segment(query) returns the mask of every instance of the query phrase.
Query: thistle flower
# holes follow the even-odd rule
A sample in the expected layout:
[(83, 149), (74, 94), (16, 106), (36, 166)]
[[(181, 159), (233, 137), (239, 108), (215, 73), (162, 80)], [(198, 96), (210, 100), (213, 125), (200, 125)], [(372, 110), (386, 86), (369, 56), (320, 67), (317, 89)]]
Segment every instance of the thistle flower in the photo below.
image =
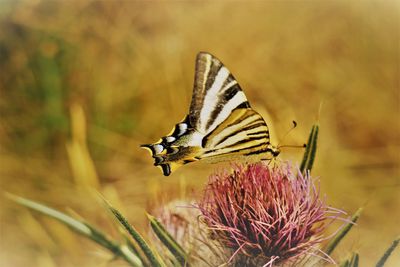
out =
[[(319, 191), (308, 174), (303, 175), (298, 171), (293, 171), (289, 163), (275, 166), (271, 168), (261, 162), (245, 166), (237, 165), (233, 166), (233, 172), (229, 173), (225, 171), (212, 175), (204, 196), (199, 205), (205, 224), (209, 227), (212, 236), (224, 246), (232, 251), (232, 259), (237, 265), (256, 266), (271, 266), (278, 263), (298, 262), (307, 256), (318, 252), (318, 245), (326, 239), (322, 234), (333, 219), (338, 218), (343, 212), (326, 205), (324, 200), (319, 197)], [(322, 257), (329, 258), (321, 251)]]
[(156, 209), (152, 212), (157, 218), (161, 222), (172, 237), (180, 244), (185, 248), (190, 248), (193, 242), (193, 238), (197, 235), (197, 219), (200, 214), (198, 210), (192, 208), (193, 202), (189, 200), (175, 200), (165, 204), (160, 208)]
[[(200, 212), (195, 206), (191, 200), (175, 200), (164, 205), (160, 208), (153, 211), (153, 213), (162, 224), (168, 232), (189, 254), (189, 261), (192, 266), (219, 266), (228, 260), (224, 252), (215, 240), (210, 240), (207, 234), (207, 230), (199, 220)], [(165, 247), (160, 244), (154, 239), (153, 243), (157, 245), (157, 248), (160, 253), (165, 259), (170, 258), (170, 254)], [(155, 238), (154, 234), (149, 236)]]

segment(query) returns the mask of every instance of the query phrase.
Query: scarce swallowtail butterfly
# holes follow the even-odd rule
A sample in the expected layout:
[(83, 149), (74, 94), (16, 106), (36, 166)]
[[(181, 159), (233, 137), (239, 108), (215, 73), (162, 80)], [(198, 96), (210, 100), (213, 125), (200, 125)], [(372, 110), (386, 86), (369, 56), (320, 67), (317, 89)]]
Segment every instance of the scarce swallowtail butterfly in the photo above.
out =
[(251, 107), (244, 93), (236, 80), (226, 67), (214, 56), (205, 52), (200, 52), (197, 56), (196, 61), (195, 78), (192, 98), (188, 115), (174, 127), (170, 134), (162, 138), (154, 144), (147, 144), (140, 146), (149, 150), (155, 161), (154, 165), (160, 167), (164, 175), (168, 176), (176, 169), (185, 164), (199, 160), (205, 159), (212, 162), (237, 159), (246, 156), (256, 157), (256, 159), (271, 159), (277, 156), (280, 152), (278, 148), (271, 145), (268, 127), (263, 118), (255, 111)]

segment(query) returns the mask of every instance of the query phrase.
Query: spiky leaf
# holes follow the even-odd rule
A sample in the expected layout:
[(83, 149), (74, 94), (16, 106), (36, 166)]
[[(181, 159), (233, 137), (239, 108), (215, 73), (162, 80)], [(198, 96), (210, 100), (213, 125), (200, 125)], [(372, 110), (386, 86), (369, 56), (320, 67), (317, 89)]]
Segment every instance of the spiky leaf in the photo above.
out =
[(106, 200), (105, 202), (109, 209), (115, 217), (119, 222), (125, 229), (129, 234), (137, 243), (140, 248), (151, 264), (151, 266), (158, 267), (165, 266), (165, 264), (160, 260), (162, 259), (157, 258), (156, 255), (144, 239), (136, 229), (131, 225), (129, 223), (125, 217), (116, 209), (110, 205)]
[(150, 222), (151, 227), (153, 231), (160, 240), (168, 249), (182, 266), (187, 266), (187, 254), (184, 250), (177, 242), (168, 232), (162, 224), (153, 216), (149, 214), (147, 214), (147, 216)]
[(303, 159), (300, 166), (300, 171), (303, 173), (308, 170), (311, 171), (315, 158), (317, 147), (318, 134), (319, 130), (319, 126), (318, 125), (314, 125), (311, 130), (307, 144), (306, 149), (304, 153)]
[(400, 241), (400, 237), (399, 237), (393, 241), (390, 247), (386, 250), (384, 254), (378, 262), (376, 266), (377, 267), (383, 267), (389, 257), (394, 250), (398, 245)]
[(340, 264), (340, 267), (358, 267), (359, 265), (359, 257), (358, 253), (353, 253), (351, 258), (346, 260)]
[(34, 201), (11, 194), (7, 193), (6, 192), (6, 196), (10, 199), (21, 205), (41, 213), (57, 220), (70, 228), (74, 231), (90, 239), (112, 252), (115, 256), (119, 256), (121, 257), (132, 266), (143, 266), (139, 258), (131, 251), (126, 249), (126, 246), (117, 244), (117, 243), (111, 240), (103, 233), (88, 223), (74, 218), (66, 214)]

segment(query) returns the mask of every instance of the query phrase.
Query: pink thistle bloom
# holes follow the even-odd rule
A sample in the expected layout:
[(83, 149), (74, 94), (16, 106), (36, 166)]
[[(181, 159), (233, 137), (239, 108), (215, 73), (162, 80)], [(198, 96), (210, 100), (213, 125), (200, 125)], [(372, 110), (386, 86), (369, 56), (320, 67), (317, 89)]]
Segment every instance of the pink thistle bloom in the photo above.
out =
[(276, 263), (300, 261), (304, 256), (318, 254), (328, 260), (332, 260), (318, 249), (318, 245), (326, 239), (323, 235), (324, 230), (332, 221), (340, 216), (344, 212), (329, 207), (319, 196), (319, 190), (314, 184), (309, 174), (303, 175), (298, 171), (292, 171), (290, 164), (277, 165), (272, 168), (262, 163), (256, 163), (244, 166), (234, 165), (231, 174), (226, 171), (212, 175), (204, 196), (199, 205), (204, 221), (210, 230), (213, 237), (225, 247), (233, 251), (231, 261), (234, 257), (236, 263), (259, 266), (271, 266)]

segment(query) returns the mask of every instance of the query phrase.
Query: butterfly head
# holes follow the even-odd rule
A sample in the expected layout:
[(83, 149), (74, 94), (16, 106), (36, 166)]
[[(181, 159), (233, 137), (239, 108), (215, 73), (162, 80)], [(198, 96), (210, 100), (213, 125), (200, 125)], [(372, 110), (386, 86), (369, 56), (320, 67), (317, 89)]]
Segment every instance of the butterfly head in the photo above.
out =
[(271, 152), (274, 158), (278, 156), (279, 155), (281, 151), (280, 151), (279, 147), (277, 147), (271, 146)]

